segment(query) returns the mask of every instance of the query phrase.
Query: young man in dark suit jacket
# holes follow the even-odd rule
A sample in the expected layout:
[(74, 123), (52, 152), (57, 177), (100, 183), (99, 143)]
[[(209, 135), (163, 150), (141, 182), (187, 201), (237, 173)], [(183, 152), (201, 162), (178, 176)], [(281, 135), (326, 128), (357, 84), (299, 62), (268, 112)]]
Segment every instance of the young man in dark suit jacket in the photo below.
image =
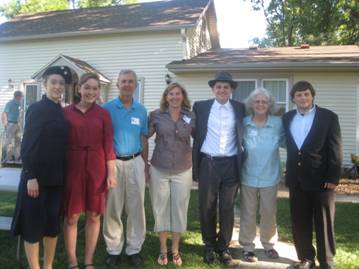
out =
[(317, 247), (317, 256), (321, 269), (330, 269), (334, 268), (333, 258), (335, 254), (334, 221), (335, 207), (335, 189), (339, 181), (342, 161), (342, 143), (338, 116), (330, 110), (322, 108), (314, 104), (315, 89), (308, 81), (299, 81), (293, 87), (290, 93), (291, 98), (298, 108), (288, 112), (282, 117), (287, 140), (286, 184), (289, 188), (290, 198), (290, 206), (293, 236), (298, 258), (300, 262), (294, 265), (294, 269), (309, 269), (315, 267), (315, 250), (312, 244), (313, 223), (316, 231)]
[[(234, 202), (239, 184), (239, 172), (241, 160), (242, 146), (242, 121), (245, 111), (244, 104), (229, 99), (237, 84), (228, 72), (219, 72), (214, 79), (207, 82), (212, 89), (215, 99), (196, 102), (192, 108), (196, 116), (196, 130), (194, 135), (193, 152), (193, 177), (199, 184), (200, 222), (201, 226), (202, 238), (206, 248), (204, 258), (204, 262), (209, 263), (213, 263), (216, 257), (216, 251), (220, 261), (225, 264), (229, 264), (233, 261), (228, 248), (232, 235), (234, 220)], [(216, 231), (217, 223), (217, 198), (219, 205), (219, 232)]]

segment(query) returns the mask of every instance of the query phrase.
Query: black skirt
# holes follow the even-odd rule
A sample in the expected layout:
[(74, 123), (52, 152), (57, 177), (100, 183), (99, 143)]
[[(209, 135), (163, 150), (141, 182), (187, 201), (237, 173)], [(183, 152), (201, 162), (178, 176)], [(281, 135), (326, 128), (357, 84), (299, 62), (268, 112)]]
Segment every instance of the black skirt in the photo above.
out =
[(63, 201), (63, 186), (39, 186), (39, 196), (35, 198), (30, 197), (27, 193), (27, 183), (22, 172), (17, 198), (16, 206), (11, 227), (11, 231), (14, 236), (21, 235), (24, 241), (35, 243), (40, 241), (44, 237), (55, 237), (59, 234), (62, 221), (61, 217)]

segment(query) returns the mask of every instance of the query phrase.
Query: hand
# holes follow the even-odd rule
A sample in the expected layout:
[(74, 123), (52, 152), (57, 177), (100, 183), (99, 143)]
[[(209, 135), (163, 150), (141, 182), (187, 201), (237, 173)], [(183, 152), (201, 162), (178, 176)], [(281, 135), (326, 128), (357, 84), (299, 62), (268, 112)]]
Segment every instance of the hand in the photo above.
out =
[(337, 186), (338, 185), (331, 183), (327, 182), (324, 184), (324, 188), (332, 190), (336, 190), (335, 189)]
[(33, 198), (37, 198), (39, 195), (39, 187), (38, 182), (36, 178), (32, 178), (34, 179), (29, 179), (27, 182), (27, 191), (29, 196)]
[(108, 176), (107, 179), (107, 187), (108, 189), (112, 189), (116, 187), (117, 183), (117, 181), (114, 177), (110, 176)]
[(145, 181), (147, 184), (150, 180), (149, 165), (147, 165), (149, 164), (145, 165), (145, 172), (144, 170), (145, 174)]

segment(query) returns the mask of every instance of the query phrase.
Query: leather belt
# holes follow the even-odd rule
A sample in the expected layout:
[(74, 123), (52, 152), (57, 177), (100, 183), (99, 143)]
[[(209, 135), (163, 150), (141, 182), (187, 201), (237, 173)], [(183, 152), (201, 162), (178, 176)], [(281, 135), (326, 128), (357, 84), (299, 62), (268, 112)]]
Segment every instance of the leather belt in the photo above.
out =
[(116, 156), (116, 159), (124, 161), (127, 161), (133, 159), (141, 154), (141, 152), (137, 152), (137, 153), (131, 155), (121, 156)]
[(222, 160), (229, 159), (237, 157), (237, 155), (229, 156), (212, 156), (208, 154), (204, 153), (201, 154), (206, 158), (213, 160)]

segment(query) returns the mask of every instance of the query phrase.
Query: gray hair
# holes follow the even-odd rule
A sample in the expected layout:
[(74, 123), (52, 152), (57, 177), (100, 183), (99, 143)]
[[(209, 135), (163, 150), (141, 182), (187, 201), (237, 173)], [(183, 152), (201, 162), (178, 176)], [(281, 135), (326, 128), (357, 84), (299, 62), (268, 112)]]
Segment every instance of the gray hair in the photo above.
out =
[(131, 69), (122, 69), (119, 73), (118, 78), (120, 78), (120, 76), (128, 74), (132, 74), (133, 75), (135, 79), (136, 85), (138, 84), (138, 80), (137, 75), (135, 71)]
[(248, 113), (253, 115), (254, 114), (253, 105), (254, 99), (259, 95), (264, 95), (268, 100), (269, 110), (268, 108), (268, 113), (271, 114), (275, 113), (277, 111), (275, 103), (275, 100), (273, 96), (269, 91), (264, 88), (262, 88), (260, 87), (251, 92), (247, 99), (245, 100), (246, 108)]

